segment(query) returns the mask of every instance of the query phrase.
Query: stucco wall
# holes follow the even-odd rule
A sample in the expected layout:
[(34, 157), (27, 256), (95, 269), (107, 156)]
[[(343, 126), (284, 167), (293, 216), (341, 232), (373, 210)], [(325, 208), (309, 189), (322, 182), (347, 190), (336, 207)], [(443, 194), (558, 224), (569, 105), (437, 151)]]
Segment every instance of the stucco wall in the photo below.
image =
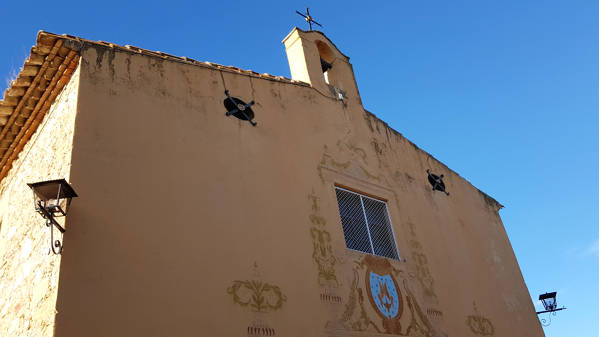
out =
[[(371, 336), (388, 333), (416, 336), (543, 336), (530, 298), (497, 211), (498, 204), (363, 109), (357, 96), (340, 101), (310, 87), (285, 83), (89, 45), (82, 52), (79, 106), (74, 142), (71, 179), (80, 196), (70, 212), (69, 251), (63, 255), (60, 274), (56, 336), (261, 336)], [(377, 259), (346, 249), (333, 185), (342, 184), (386, 199), (402, 261)], [(364, 274), (369, 269), (393, 274), (403, 295), (404, 314), (393, 327), (386, 326), (366, 297)], [(224, 89), (247, 101), (253, 100), (258, 126), (224, 115)], [(450, 196), (430, 190), (425, 169), (444, 174)]]
[(41, 336), (45, 337), (53, 335), (56, 299), (58, 287), (60, 256), (49, 254), (50, 240), (48, 228), (44, 225), (44, 221), (34, 210), (32, 193), (27, 183), (60, 178), (69, 179), (74, 123), (76, 114), (79, 71), (77, 70), (73, 75), (69, 83), (55, 101), (40, 126), (26, 145), (7, 176), (0, 182), (0, 254), (1, 258), (0, 275), (0, 336)]

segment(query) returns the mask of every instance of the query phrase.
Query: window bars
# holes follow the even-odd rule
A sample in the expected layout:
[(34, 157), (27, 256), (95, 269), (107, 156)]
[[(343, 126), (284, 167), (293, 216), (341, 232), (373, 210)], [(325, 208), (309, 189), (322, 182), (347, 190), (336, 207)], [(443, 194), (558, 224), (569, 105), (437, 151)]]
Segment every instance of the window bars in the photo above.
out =
[(351, 191), (336, 187), (336, 192), (341, 219), (345, 238), (346, 246), (351, 249), (367, 253), (394, 259), (399, 259), (390, 219), (387, 210), (386, 203)]

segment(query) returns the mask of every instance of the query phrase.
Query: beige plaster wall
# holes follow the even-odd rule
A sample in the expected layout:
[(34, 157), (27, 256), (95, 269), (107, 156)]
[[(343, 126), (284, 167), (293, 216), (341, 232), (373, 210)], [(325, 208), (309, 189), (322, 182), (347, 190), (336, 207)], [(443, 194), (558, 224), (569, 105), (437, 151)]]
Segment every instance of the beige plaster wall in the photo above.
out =
[[(82, 52), (79, 110), (75, 130), (71, 179), (81, 197), (74, 202), (69, 218), (71, 227), (61, 265), (56, 336), (266, 336), (374, 336), (389, 333), (417, 336), (543, 336), (514, 255), (497, 212), (498, 204), (363, 109), (358, 96), (339, 101), (326, 91), (98, 47), (88, 46)], [(402, 261), (377, 259), (346, 249), (333, 185), (338, 183), (386, 199)], [(402, 292), (403, 314), (391, 329), (386, 325), (368, 300), (364, 277), (369, 269), (392, 274)], [(233, 117), (225, 117), (224, 88), (245, 101), (255, 100), (257, 128)], [(426, 174), (426, 169), (445, 174), (450, 196), (431, 191)]]
[[(0, 184), (0, 336), (10, 337), (15, 336), (53, 336), (55, 309), (61, 257), (49, 253), (50, 239), (48, 228), (44, 225), (44, 221), (34, 210), (32, 193), (27, 183), (60, 178), (69, 179), (73, 134), (77, 104), (77, 96), (79, 81), (78, 69), (73, 75), (70, 81), (57, 98), (42, 122), (13, 165), (12, 169)], [(69, 249), (67, 243), (65, 251)]]

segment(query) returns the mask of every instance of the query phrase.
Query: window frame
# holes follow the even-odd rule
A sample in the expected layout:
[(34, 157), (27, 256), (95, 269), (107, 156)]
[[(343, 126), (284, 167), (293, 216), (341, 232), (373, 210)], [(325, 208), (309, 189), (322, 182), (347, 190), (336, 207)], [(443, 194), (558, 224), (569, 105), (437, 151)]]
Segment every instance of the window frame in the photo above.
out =
[[(344, 240), (347, 249), (364, 254), (368, 254), (379, 257), (402, 261), (399, 251), (399, 248), (390, 215), (389, 209), (387, 205), (388, 200), (383, 198), (377, 197), (374, 195), (356, 190), (340, 184), (334, 184), (335, 199), (337, 200), (338, 212), (340, 218)], [(364, 221), (366, 225), (366, 231), (368, 235), (368, 239), (370, 244), (371, 252), (366, 252), (348, 247), (346, 238), (345, 237), (345, 230), (343, 227), (343, 222), (341, 213), (339, 209), (339, 200), (337, 196), (336, 189), (357, 195), (360, 199), (361, 210), (364, 217)], [(370, 226), (366, 212), (363, 199), (361, 198), (367, 198), (374, 201), (380, 202), (384, 204), (388, 222), (397, 258), (389, 257), (381, 255), (375, 254), (374, 244), (373, 243)]]

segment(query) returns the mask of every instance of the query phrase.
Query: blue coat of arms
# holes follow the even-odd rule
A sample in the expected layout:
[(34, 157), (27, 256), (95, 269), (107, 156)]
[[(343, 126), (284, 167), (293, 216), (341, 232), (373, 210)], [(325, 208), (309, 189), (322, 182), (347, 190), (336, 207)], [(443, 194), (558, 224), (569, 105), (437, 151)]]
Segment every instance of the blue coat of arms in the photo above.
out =
[(371, 271), (369, 274), (369, 283), (372, 299), (375, 303), (378, 309), (383, 316), (391, 319), (398, 315), (400, 303), (400, 297), (394, 281), (390, 275), (379, 275)]

